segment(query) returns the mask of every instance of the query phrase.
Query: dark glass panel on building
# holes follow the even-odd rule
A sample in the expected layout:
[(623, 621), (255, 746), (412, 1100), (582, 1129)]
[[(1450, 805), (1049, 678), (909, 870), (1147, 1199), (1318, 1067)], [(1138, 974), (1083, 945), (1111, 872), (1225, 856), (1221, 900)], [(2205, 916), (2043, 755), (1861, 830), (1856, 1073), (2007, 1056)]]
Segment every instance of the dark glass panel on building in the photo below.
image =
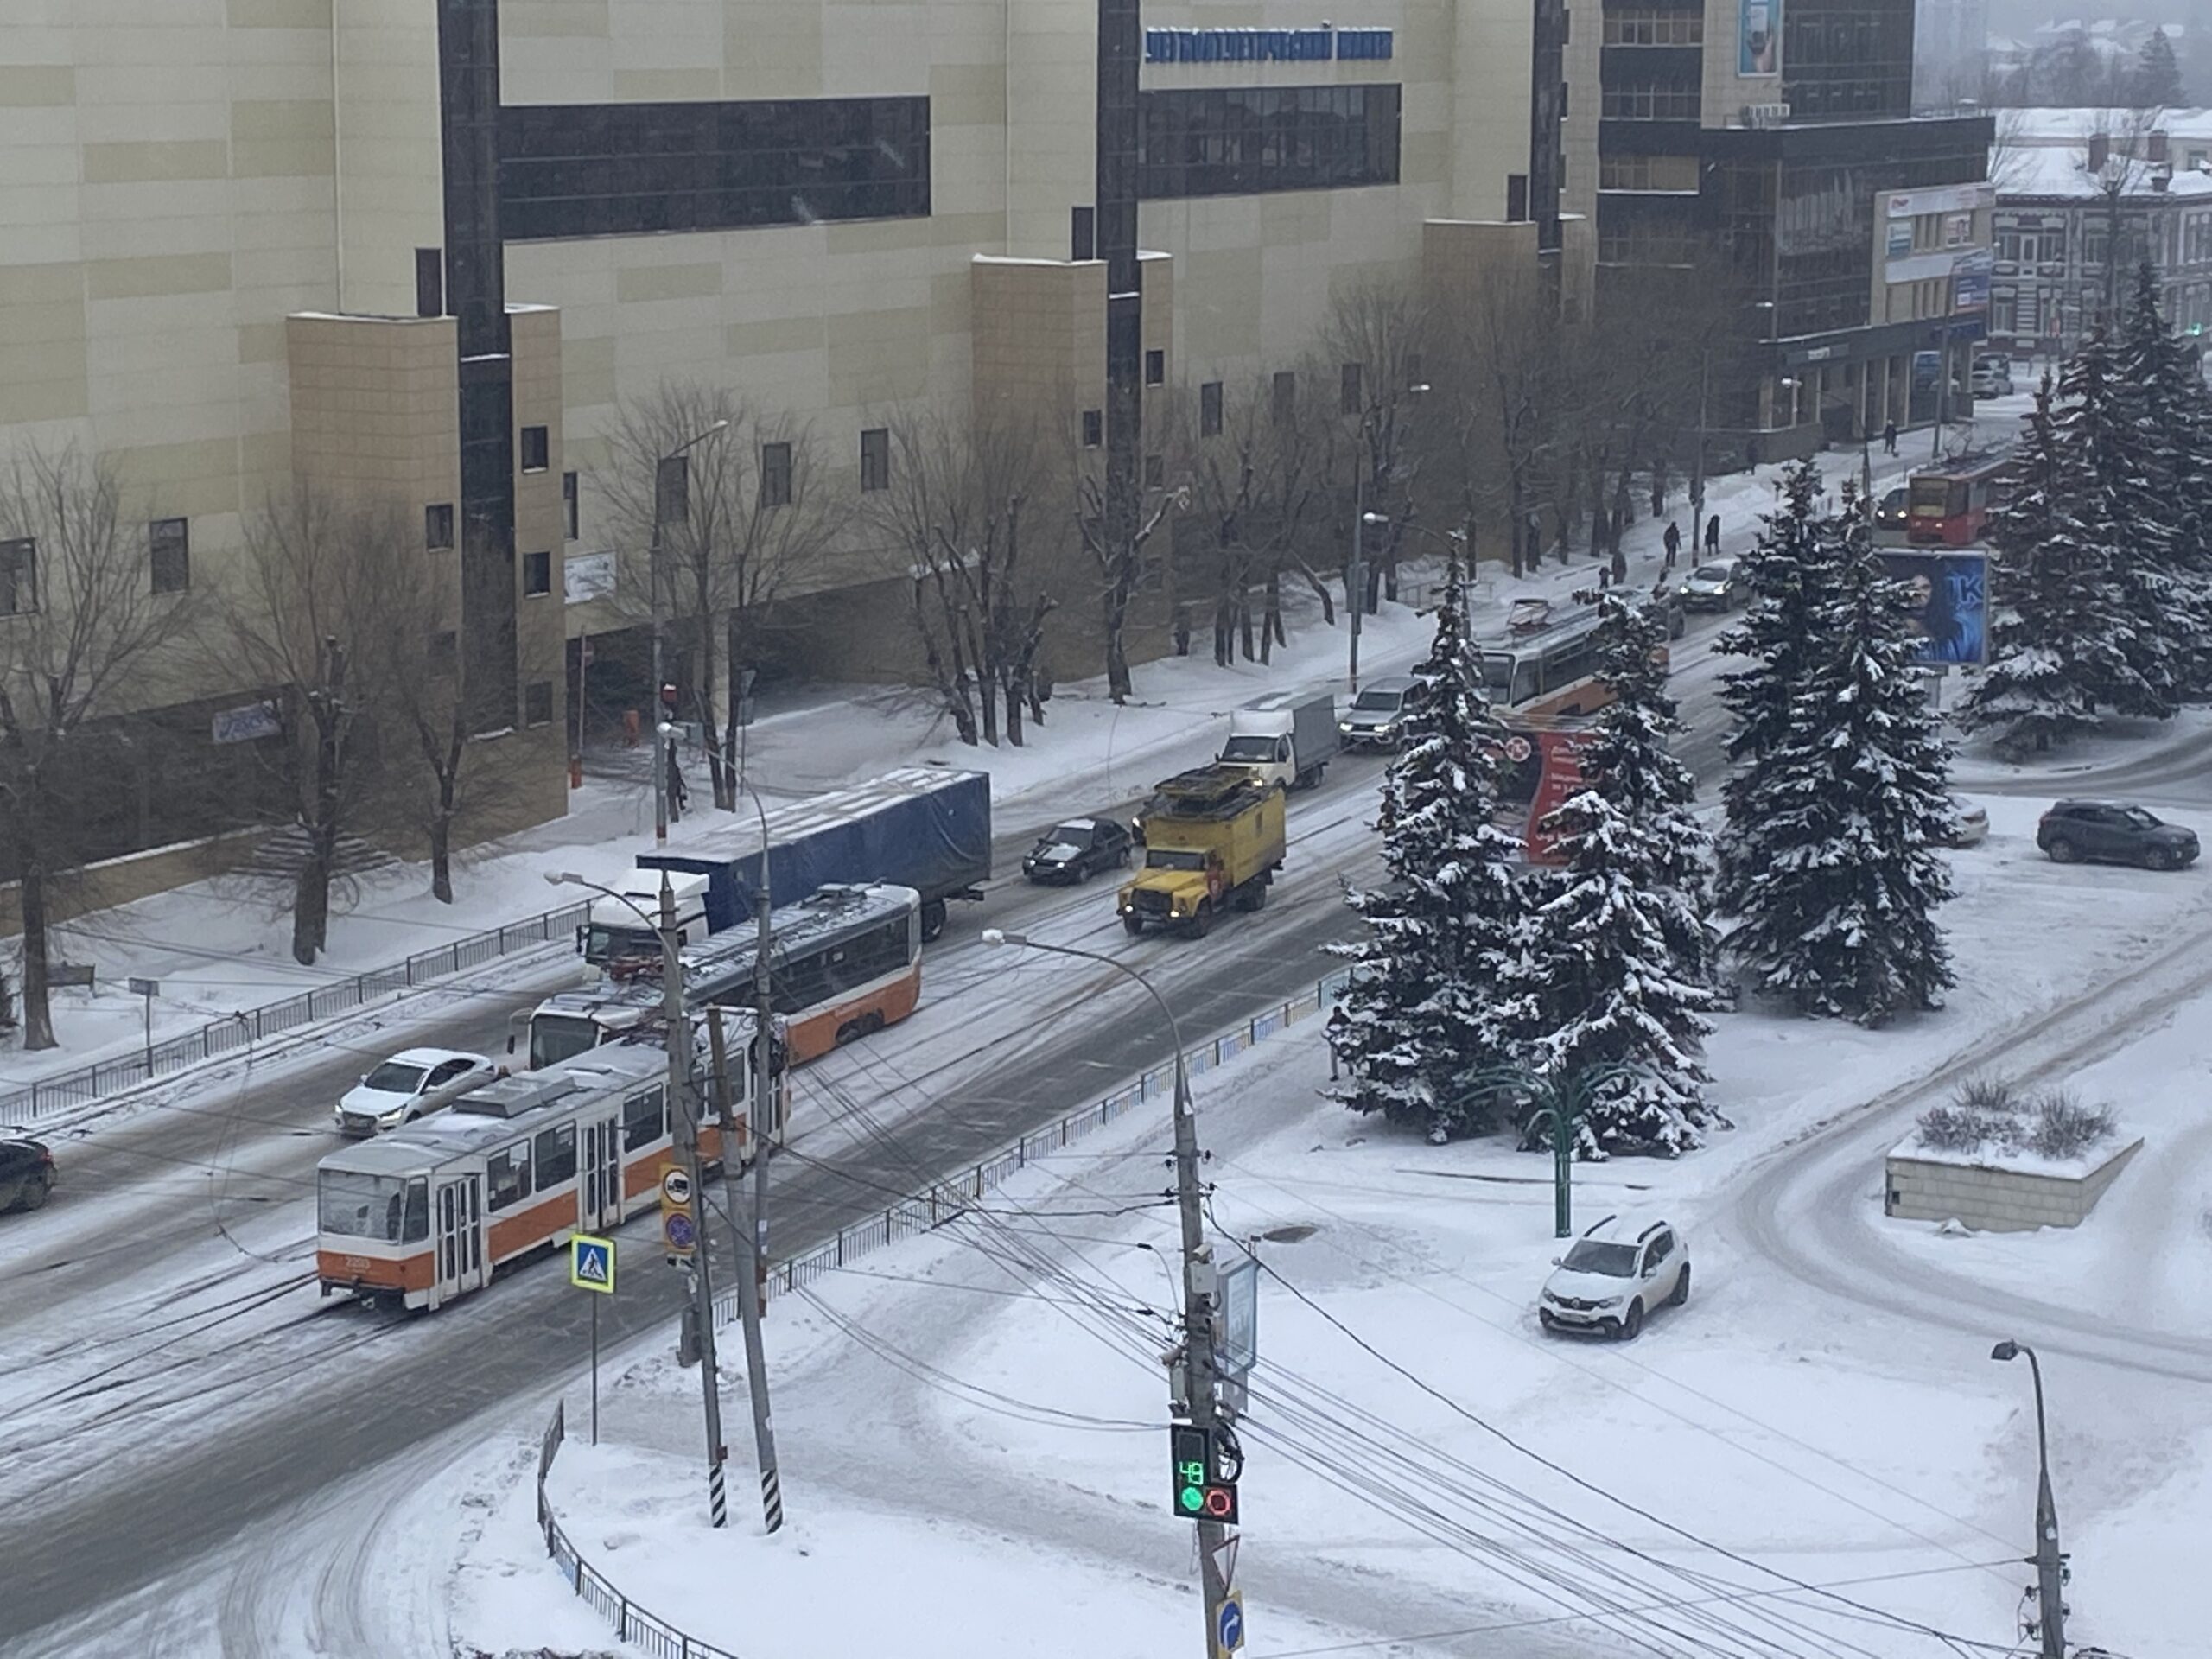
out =
[(1783, 96), (1795, 119), (1867, 119), (1910, 115), (1914, 15), (1913, 0), (1791, 0), (1783, 9)]
[(1144, 92), (1140, 96), (1139, 195), (1149, 200), (1395, 184), (1400, 173), (1400, 87), (1392, 84), (1262, 88), (1214, 88)]
[(927, 216), (930, 212), (929, 99), (898, 98), (508, 106), (501, 111), (500, 206), (502, 227), (510, 241), (677, 231), (709, 231), (835, 220)]

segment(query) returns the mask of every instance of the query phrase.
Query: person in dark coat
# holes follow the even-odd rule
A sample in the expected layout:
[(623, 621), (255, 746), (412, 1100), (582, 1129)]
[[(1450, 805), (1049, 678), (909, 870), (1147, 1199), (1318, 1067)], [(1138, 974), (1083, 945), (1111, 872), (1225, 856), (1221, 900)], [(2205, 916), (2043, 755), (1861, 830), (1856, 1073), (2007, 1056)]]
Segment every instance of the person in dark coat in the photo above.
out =
[(1678, 524), (1670, 520), (1667, 525), (1663, 537), (1665, 555), (1664, 569), (1670, 571), (1675, 569), (1681, 547), (1681, 537)]
[(1897, 439), (1898, 434), (1897, 423), (1892, 420), (1885, 424), (1883, 433), (1883, 441), (1885, 454), (1892, 455), (1897, 454)]
[(1709, 518), (1706, 526), (1704, 540), (1706, 553), (1708, 557), (1717, 556), (1719, 550), (1720, 531), (1720, 520), (1716, 513)]

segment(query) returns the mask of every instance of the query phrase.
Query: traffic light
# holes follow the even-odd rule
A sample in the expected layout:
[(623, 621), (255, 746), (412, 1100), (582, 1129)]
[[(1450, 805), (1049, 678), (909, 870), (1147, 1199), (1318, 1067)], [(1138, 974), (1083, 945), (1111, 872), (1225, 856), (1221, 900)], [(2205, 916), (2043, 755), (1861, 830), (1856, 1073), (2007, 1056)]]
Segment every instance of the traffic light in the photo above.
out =
[(1238, 1519), (1237, 1490), (1234, 1479), (1223, 1479), (1211, 1432), (1187, 1425), (1171, 1425), (1173, 1508), (1179, 1517), (1235, 1524)]

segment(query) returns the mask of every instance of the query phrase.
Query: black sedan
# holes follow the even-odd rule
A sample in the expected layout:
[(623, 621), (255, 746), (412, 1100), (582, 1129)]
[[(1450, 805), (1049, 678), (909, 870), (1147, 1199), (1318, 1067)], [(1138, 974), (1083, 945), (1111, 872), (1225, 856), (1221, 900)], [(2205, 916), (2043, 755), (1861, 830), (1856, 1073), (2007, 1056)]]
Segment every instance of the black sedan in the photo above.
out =
[(1105, 818), (1079, 818), (1065, 821), (1043, 836), (1021, 861), (1026, 877), (1035, 882), (1082, 882), (1101, 871), (1128, 867), (1131, 859), (1132, 841), (1128, 830), (1118, 822)]
[(56, 1179), (54, 1158), (46, 1145), (35, 1140), (0, 1136), (0, 1214), (11, 1210), (32, 1211), (41, 1207)]

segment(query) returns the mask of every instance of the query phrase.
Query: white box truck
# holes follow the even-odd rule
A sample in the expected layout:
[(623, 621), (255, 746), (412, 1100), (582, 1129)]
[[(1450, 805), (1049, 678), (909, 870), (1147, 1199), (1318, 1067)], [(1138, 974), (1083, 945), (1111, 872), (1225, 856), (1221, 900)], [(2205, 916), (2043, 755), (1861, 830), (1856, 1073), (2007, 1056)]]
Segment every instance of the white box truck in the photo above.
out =
[(1276, 692), (1258, 698), (1231, 713), (1229, 736), (1218, 758), (1221, 764), (1243, 768), (1262, 785), (1283, 790), (1315, 785), (1321, 780), (1327, 761), (1338, 747), (1338, 731), (1332, 694)]

